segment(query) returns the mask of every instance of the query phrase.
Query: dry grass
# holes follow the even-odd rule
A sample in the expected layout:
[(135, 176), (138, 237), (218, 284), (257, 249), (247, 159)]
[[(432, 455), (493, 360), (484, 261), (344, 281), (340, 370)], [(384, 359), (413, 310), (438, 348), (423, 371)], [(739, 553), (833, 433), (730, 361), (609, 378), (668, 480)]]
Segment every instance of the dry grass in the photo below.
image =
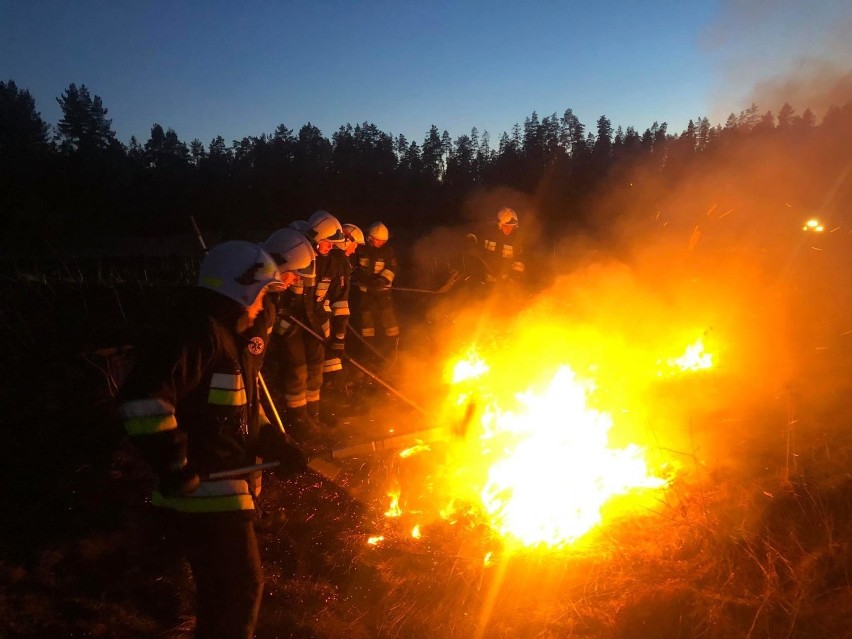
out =
[[(795, 425), (780, 421), (774, 409), (755, 410), (741, 422), (743, 431), (753, 432), (722, 466), (691, 465), (651, 511), (609, 524), (570, 550), (509, 552), (473, 510), (453, 524), (442, 521), (423, 527), (420, 541), (384, 515), (384, 493), (360, 507), (342, 490), (308, 477), (266, 482), (260, 536), (268, 582), (257, 637), (365, 638), (573, 637), (592, 639), (788, 639), (852, 637), (852, 474), (852, 416), (845, 393), (834, 397), (800, 401)], [(25, 301), (4, 308), (0, 324), (9, 368), (16, 372), (1, 388), (6, 459), (3, 468), (5, 517), (0, 526), (0, 635), (11, 637), (191, 637), (192, 625), (192, 580), (179, 559), (162, 553), (143, 501), (150, 479), (123, 441), (108, 395), (115, 388), (102, 371), (74, 354), (62, 339), (117, 330), (121, 315), (110, 295), (85, 291), (86, 299), (35, 282), (9, 289)], [(377, 458), (348, 464), (343, 478), (355, 492), (372, 479), (396, 472), (393, 460)], [(137, 322), (138, 295), (120, 295), (130, 326)], [(53, 328), (58, 316), (50, 305), (75, 312), (61, 315), (68, 330)], [(385, 537), (383, 544), (368, 546), (366, 537), (380, 531)]]

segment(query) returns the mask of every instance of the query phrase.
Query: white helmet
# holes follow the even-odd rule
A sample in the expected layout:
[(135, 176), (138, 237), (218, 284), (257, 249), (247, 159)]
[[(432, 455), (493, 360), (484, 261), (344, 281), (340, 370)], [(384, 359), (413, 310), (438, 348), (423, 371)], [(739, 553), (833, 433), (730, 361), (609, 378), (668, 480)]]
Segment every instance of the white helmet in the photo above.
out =
[(340, 222), (331, 214), (323, 210), (319, 210), (312, 214), (307, 221), (308, 230), (307, 235), (313, 242), (317, 242), (325, 240), (335, 243), (346, 241)]
[(518, 218), (517, 213), (512, 209), (507, 207), (502, 209), (498, 212), (496, 217), (498, 229), (501, 229), (505, 226), (518, 226)]
[(365, 245), (365, 237), (363, 232), (357, 225), (351, 224), (343, 224), (342, 227), (344, 234), (349, 240), (349, 238), (357, 244), (361, 245)]
[(303, 235), (309, 235), (310, 229), (307, 221), (303, 220), (297, 220), (289, 223), (289, 228), (295, 229)]
[(270, 290), (279, 290), (283, 288), (278, 277), (278, 269), (273, 258), (264, 251), (259, 245), (244, 241), (228, 241), (212, 248), (202, 261), (197, 285), (221, 294), (244, 306), (251, 306), (264, 288), (268, 286)]
[(381, 222), (375, 222), (369, 226), (367, 230), (367, 236), (372, 237), (378, 240), (385, 241), (389, 240), (389, 231), (387, 227)]
[(316, 271), (315, 266), (315, 252), (310, 243), (301, 232), (293, 228), (283, 228), (275, 231), (261, 246), (275, 261), (282, 272), (291, 271), (305, 277), (313, 277)]

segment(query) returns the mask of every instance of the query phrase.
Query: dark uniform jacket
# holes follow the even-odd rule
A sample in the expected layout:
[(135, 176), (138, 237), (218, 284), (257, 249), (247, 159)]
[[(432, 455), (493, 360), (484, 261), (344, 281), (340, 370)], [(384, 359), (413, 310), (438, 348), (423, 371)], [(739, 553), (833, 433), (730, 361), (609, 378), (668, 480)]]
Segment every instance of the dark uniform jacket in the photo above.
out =
[(520, 279), (525, 270), (523, 255), (522, 239), (517, 228), (511, 234), (506, 235), (492, 223), (483, 231), (479, 240), (480, 254), (488, 270), (488, 274), (493, 280)]
[(398, 269), (398, 262), (392, 247), (388, 242), (378, 248), (368, 243), (358, 246), (355, 255), (358, 266), (354, 276), (357, 282), (359, 289), (363, 292), (377, 293), (390, 288), (396, 276)]
[(119, 395), (120, 409), (127, 432), (144, 454), (159, 477), (161, 490), (154, 493), (151, 503), (187, 512), (217, 512), (253, 509), (253, 503), (248, 480), (204, 481), (187, 496), (162, 489), (171, 480), (243, 467), (255, 463), (257, 455), (262, 455), (259, 433), (256, 375), (249, 372), (257, 367), (251, 361), (247, 337), (237, 332), (236, 320), (243, 312), (240, 306), (219, 294), (194, 288), (195, 299), (172, 332), (140, 358), (129, 375)]

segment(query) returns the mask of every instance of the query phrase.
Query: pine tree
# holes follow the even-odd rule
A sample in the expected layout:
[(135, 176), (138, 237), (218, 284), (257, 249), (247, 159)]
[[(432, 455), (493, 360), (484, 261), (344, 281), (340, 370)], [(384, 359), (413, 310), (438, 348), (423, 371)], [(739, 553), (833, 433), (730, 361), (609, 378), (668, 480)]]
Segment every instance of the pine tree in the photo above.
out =
[(42, 120), (40, 113), (35, 109), (35, 102), (28, 90), (19, 90), (15, 82), (11, 80), (7, 82), (0, 82), (0, 157), (12, 159), (16, 157), (28, 156), (45, 151), (48, 147), (48, 137), (49, 125)]
[(92, 153), (115, 148), (118, 144), (115, 134), (111, 128), (112, 120), (107, 118), (108, 109), (104, 108), (100, 96), (92, 96), (84, 84), (78, 88), (73, 82), (57, 100), (63, 114), (57, 125), (59, 141), (62, 149), (68, 152)]

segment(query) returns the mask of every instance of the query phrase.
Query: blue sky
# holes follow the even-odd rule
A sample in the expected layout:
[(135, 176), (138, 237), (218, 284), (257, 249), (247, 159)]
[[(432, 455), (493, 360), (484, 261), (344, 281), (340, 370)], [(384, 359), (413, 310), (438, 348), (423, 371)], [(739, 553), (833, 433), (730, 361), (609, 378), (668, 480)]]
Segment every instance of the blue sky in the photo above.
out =
[(422, 143), (432, 123), (456, 137), (475, 127), (489, 132), (495, 146), (500, 134), (536, 111), (542, 117), (571, 108), (591, 131), (603, 113), (617, 126), (635, 126), (640, 132), (656, 121), (668, 121), (671, 131), (682, 131), (689, 119), (707, 115), (715, 122), (745, 107), (755, 85), (765, 78), (781, 77), (805, 57), (825, 55), (829, 35), (848, 19), (852, 3), (833, 0), (810, 3), (793, 0), (613, 1), (587, 2), (544, 0), (520, 2), (296, 1), (73, 1), (0, 0), (0, 77), (32, 92), (43, 118), (54, 125), (61, 115), (55, 100), (70, 83), (83, 84), (102, 98), (120, 140), (147, 140), (153, 122), (175, 129), (182, 141), (199, 138), (206, 144), (219, 133), (228, 141), (272, 131), (281, 123), (295, 130), (311, 121), (329, 138), (343, 124), (371, 121), (384, 131)]

